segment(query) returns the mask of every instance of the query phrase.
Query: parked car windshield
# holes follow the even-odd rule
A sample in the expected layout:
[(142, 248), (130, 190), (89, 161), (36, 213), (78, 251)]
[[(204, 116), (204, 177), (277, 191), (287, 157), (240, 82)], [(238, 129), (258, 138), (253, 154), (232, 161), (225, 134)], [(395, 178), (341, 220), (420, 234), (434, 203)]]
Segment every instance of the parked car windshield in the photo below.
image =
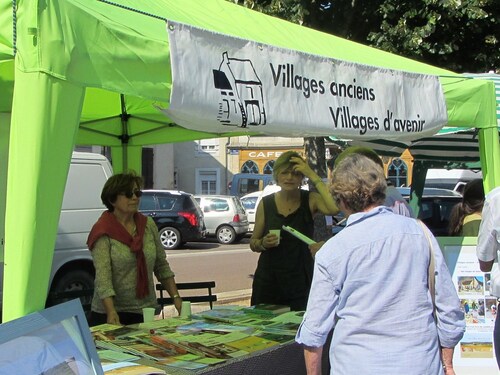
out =
[(258, 196), (252, 196), (248, 197), (244, 197), (240, 198), (240, 200), (246, 210), (248, 210), (255, 209), (256, 203), (258, 199)]

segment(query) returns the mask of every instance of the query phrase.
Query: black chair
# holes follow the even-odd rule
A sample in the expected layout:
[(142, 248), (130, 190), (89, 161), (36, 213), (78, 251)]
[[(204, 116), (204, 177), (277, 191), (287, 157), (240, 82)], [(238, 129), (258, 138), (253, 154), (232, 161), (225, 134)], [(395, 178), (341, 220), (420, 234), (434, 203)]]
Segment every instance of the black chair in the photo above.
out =
[[(196, 293), (195, 295), (189, 294), (184, 296), (181, 292), (182, 301), (189, 301), (193, 303), (205, 302), (209, 303), (211, 310), (213, 307), (213, 302), (217, 301), (217, 296), (212, 293), (212, 288), (215, 288), (215, 281), (205, 281), (201, 282), (195, 282), (177, 283), (177, 290), (200, 290), (204, 289), (206, 293)], [(160, 296), (161, 297), (157, 298), (158, 304), (161, 306), (162, 312), (165, 305), (172, 305), (174, 300), (170, 297), (166, 297), (168, 293), (159, 282), (156, 286), (156, 290), (160, 292)]]

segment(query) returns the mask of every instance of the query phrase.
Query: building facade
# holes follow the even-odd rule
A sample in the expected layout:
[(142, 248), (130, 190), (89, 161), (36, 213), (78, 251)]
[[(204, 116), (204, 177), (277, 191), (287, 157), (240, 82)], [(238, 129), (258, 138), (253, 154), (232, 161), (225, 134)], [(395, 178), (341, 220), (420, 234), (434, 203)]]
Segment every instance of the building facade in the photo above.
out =
[[(143, 148), (143, 161), (142, 172), (146, 188), (177, 190), (181, 190), (194, 194), (228, 194), (230, 181), (235, 173), (248, 173), (271, 174), (273, 169), (274, 161), (284, 152), (292, 150), (304, 155), (304, 138), (257, 136), (239, 136), (228, 138), (217, 138), (177, 143), (157, 145)], [(382, 157), (386, 174), (395, 186), (407, 186), (411, 185), (413, 158), (406, 150), (400, 158), (394, 158)], [(103, 152), (101, 147), (78, 147), (82, 151)], [(330, 158), (330, 147), (327, 143), (326, 148), (327, 152), (326, 159)]]

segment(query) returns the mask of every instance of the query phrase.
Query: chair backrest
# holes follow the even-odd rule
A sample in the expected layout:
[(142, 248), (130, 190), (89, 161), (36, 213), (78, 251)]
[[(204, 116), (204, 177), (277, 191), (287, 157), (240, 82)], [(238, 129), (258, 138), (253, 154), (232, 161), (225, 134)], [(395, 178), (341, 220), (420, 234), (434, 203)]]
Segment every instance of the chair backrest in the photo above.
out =
[[(189, 301), (193, 303), (204, 302), (208, 302), (211, 310), (213, 307), (213, 302), (217, 301), (217, 296), (212, 293), (212, 288), (215, 288), (215, 281), (205, 281), (201, 282), (196, 282), (176, 283), (178, 290), (205, 290), (204, 293), (198, 293), (194, 295), (190, 295), (182, 296), (183, 301)], [(159, 282), (156, 286), (156, 290), (160, 292), (160, 296), (157, 300), (163, 311), (164, 306), (167, 305), (173, 304), (173, 301), (171, 297), (165, 297), (169, 295), (163, 287)]]

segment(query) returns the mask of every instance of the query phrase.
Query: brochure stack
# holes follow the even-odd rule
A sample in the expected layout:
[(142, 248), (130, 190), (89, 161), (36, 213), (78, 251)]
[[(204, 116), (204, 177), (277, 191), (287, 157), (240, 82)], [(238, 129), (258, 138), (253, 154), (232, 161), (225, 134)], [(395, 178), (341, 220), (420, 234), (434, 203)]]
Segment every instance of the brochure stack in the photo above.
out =
[[(119, 374), (126, 375), (138, 373), (139, 369), (136, 365), (147, 366), (158, 369), (158, 374), (169, 373), (169, 370), (177, 368), (189, 370), (196, 370), (226, 362), (293, 341), (298, 327), (302, 319), (303, 312), (278, 312), (289, 309), (274, 305), (246, 308), (234, 306), (227, 308), (217, 308), (194, 315), (189, 319), (179, 317), (154, 321), (133, 326), (118, 326), (106, 324), (90, 328), (106, 374)], [(157, 374), (154, 372), (142, 372), (148, 374)]]

